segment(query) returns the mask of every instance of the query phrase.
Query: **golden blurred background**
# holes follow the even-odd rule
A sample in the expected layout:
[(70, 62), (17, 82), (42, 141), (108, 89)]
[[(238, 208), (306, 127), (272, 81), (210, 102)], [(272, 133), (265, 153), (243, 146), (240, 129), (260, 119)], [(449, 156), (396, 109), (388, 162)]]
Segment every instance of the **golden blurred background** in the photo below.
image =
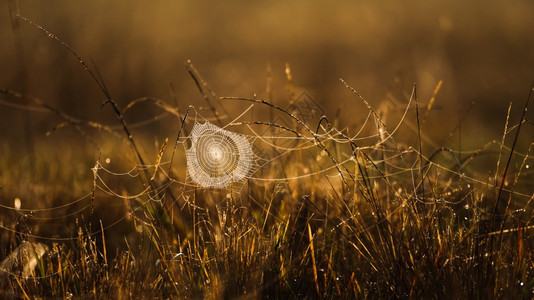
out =
[[(413, 83), (417, 84), (419, 101), (424, 105), (430, 98), (438, 82), (442, 79), (443, 85), (437, 96), (435, 110), (428, 118), (427, 131), (438, 131), (438, 145), (447, 140), (447, 134), (454, 130), (462, 114), (475, 102), (464, 121), (465, 142), (476, 145), (501, 137), (509, 101), (513, 102), (512, 117), (517, 117), (534, 77), (534, 2), (525, 0), (503, 1), (377, 1), (181, 1), (11, 1), (0, 2), (0, 88), (16, 90), (40, 99), (74, 116), (107, 124), (117, 124), (110, 109), (98, 110), (105, 99), (89, 75), (68, 51), (37, 28), (19, 19), (12, 23), (12, 13), (16, 11), (52, 32), (71, 47), (91, 66), (96, 66), (112, 96), (122, 107), (135, 98), (146, 96), (162, 98), (174, 104), (173, 96), (182, 111), (189, 105), (203, 105), (202, 97), (187, 72), (183, 62), (190, 59), (218, 96), (265, 96), (269, 64), (275, 88), (272, 101), (283, 106), (287, 98), (283, 88), (286, 83), (284, 71), (286, 63), (290, 64), (294, 83), (321, 104), (330, 118), (337, 117), (350, 127), (367, 114), (366, 106), (339, 81), (341, 77), (377, 108), (392, 93), (410, 94)], [(28, 136), (39, 140), (61, 120), (57, 116), (1, 106), (2, 134), (1, 142), (13, 149), (27, 149)], [(127, 116), (132, 122), (155, 114), (156, 110), (146, 109)]]

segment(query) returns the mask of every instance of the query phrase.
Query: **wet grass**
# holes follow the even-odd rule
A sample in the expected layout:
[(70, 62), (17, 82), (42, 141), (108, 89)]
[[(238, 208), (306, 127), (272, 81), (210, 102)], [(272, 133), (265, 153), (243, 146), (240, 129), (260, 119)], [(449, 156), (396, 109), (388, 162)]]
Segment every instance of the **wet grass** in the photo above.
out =
[[(2, 88), (2, 104), (34, 112), (45, 112), (60, 122), (49, 130), (52, 141), (34, 137), (35, 154), (21, 157), (7, 143), (0, 159), (2, 196), (0, 241), (3, 246), (0, 259), (9, 259), (16, 247), (28, 241), (47, 248), (31, 275), (22, 272), (24, 259), (1, 269), (0, 295), (5, 298), (63, 297), (104, 298), (351, 298), (531, 298), (534, 294), (533, 218), (532, 123), (527, 111), (532, 96), (526, 92), (520, 115), (502, 112), (503, 132), (500, 139), (471, 150), (463, 148), (460, 122), (451, 134), (458, 142), (434, 146), (433, 133), (425, 118), (430, 113), (440, 86), (431, 101), (420, 104), (415, 85), (407, 97), (395, 97), (376, 109), (345, 81), (341, 85), (350, 97), (365, 107), (368, 115), (353, 127), (338, 119), (325, 117), (310, 95), (298, 93), (292, 83), (291, 69), (287, 65), (283, 99), (273, 98), (270, 79), (264, 97), (218, 97), (189, 61), (185, 67), (205, 102), (205, 107), (191, 107), (186, 103), (148, 97), (135, 99), (123, 108), (113, 98), (97, 71), (63, 42), (43, 28), (25, 19), (76, 56), (103, 94), (102, 112), (115, 116), (116, 124), (108, 125), (68, 114), (30, 95)], [(258, 156), (258, 171), (241, 184), (224, 189), (201, 188), (188, 178), (185, 157), (189, 133), (194, 123), (207, 121), (248, 136)], [(170, 115), (168, 136), (136, 134), (148, 124), (127, 121), (129, 112), (144, 105), (160, 110), (145, 110), (146, 121), (159, 122), (159, 112)], [(231, 105), (242, 105), (238, 113), (227, 110)]]

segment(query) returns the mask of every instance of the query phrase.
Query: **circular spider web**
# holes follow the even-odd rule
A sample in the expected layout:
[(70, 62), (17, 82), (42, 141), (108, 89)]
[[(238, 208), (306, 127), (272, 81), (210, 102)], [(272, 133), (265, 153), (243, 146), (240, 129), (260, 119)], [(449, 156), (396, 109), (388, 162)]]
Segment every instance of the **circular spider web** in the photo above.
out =
[(250, 143), (244, 136), (220, 128), (206, 121), (204, 124), (195, 123), (189, 137), (191, 141), (191, 146), (186, 153), (188, 172), (193, 182), (200, 186), (207, 188), (224, 188), (233, 183), (240, 182), (251, 174), (255, 156)]

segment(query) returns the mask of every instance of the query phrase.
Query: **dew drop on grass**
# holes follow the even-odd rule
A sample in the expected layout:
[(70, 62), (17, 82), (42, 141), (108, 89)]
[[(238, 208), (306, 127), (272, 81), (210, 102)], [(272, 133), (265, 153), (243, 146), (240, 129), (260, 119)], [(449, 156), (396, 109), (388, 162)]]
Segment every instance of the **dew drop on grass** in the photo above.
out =
[(18, 210), (21, 208), (21, 202), (20, 197), (19, 199), (18, 197), (14, 199), (14, 207), (17, 211)]

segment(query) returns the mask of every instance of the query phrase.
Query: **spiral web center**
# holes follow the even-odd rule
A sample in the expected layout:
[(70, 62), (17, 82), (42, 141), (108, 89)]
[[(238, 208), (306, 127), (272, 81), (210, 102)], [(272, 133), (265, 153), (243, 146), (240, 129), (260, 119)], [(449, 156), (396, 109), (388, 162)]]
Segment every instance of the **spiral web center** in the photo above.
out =
[(208, 187), (223, 188), (233, 183), (239, 182), (249, 176), (252, 170), (251, 168), (254, 162), (254, 154), (252, 150), (250, 142), (243, 136), (220, 128), (208, 122), (202, 124), (196, 123), (193, 128), (190, 135), (191, 143), (191, 147), (187, 152), (187, 161), (189, 174), (192, 180), (198, 185), (204, 187)]
[[(199, 163), (201, 168), (212, 177), (218, 177), (230, 174), (237, 168), (239, 161), (239, 149), (233, 140), (216, 132), (211, 132), (200, 138), (197, 144), (197, 159), (200, 157)], [(206, 155), (198, 156), (198, 153), (205, 153)]]
[(210, 151), (209, 154), (212, 159), (217, 162), (220, 163), (223, 157), (223, 155), (222, 151), (218, 146), (214, 146)]

